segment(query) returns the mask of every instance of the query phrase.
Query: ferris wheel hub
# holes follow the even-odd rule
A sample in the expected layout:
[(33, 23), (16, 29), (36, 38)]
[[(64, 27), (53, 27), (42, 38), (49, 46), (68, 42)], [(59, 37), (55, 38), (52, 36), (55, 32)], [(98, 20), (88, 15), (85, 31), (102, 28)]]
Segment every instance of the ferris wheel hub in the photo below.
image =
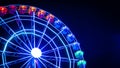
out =
[(41, 50), (38, 48), (33, 48), (31, 51), (31, 55), (35, 58), (40, 58), (42, 54)]

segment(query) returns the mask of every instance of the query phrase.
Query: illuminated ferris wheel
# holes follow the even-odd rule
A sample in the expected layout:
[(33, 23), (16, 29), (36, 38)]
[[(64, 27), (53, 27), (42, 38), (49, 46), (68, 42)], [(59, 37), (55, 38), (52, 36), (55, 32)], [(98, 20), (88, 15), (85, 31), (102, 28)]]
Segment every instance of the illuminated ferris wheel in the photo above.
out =
[(78, 42), (73, 34), (67, 26), (60, 20), (56, 17), (50, 13), (44, 10), (33, 6), (23, 5), (9, 5), (7, 6), (0, 6), (0, 56), (1, 54), (0, 61), (0, 68), (2, 67), (3, 68), (85, 68), (86, 62), (84, 59), (83, 54), (84, 54), (82, 50), (80, 48), (80, 43)]

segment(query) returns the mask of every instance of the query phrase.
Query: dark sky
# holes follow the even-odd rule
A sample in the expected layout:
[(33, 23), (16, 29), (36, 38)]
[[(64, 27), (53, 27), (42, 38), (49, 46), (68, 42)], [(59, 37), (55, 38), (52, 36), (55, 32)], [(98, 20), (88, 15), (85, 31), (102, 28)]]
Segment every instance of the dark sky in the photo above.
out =
[(69, 27), (76, 37), (81, 44), (81, 47), (84, 52), (85, 52), (85, 56), (84, 56), (87, 62), (87, 68), (120, 68), (120, 47), (120, 13), (119, 8), (120, 10), (119, 3), (120, 2), (118, 2), (107, 0), (101, 1), (103, 0), (98, 0), (92, 1), (94, 0), (87, 1), (81, 0), (83, 1), (69, 0), (0, 0), (0, 5), (19, 4), (24, 4), (36, 6), (45, 10), (51, 13), (57, 17), (61, 20)]

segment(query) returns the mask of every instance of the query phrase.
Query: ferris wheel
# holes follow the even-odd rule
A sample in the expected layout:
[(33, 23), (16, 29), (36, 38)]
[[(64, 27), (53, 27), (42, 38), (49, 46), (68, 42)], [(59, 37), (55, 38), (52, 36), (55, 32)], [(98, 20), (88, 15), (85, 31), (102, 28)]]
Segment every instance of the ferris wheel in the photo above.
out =
[(56, 17), (50, 13), (44, 10), (33, 6), (25, 5), (9, 5), (7, 6), (0, 6), (0, 56), (0, 68), (85, 68), (86, 62), (83, 57), (84, 53), (81, 49), (80, 46), (80, 44), (75, 37), (68, 27), (60, 20)]

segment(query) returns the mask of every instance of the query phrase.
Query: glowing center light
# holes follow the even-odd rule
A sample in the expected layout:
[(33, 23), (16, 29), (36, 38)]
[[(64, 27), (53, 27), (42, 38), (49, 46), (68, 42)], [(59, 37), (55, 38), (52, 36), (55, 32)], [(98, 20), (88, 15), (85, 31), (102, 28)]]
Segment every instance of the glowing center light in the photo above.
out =
[(35, 58), (37, 58), (41, 57), (42, 53), (40, 49), (38, 48), (33, 48), (31, 51), (32, 56)]

